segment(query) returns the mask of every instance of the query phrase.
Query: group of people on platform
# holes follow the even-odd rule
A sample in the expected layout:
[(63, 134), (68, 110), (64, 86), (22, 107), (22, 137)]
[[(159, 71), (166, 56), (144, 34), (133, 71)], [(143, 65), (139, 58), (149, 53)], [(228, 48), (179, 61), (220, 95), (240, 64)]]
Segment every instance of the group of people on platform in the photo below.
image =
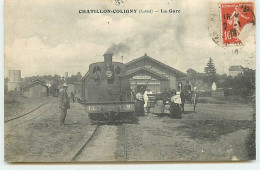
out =
[[(184, 103), (186, 99), (187, 101), (187, 97), (190, 97), (191, 91), (191, 87), (188, 80), (187, 82), (186, 80), (186, 85), (177, 91), (173, 89), (171, 90), (166, 89), (161, 93), (156, 94), (155, 99), (155, 103), (153, 107), (153, 113), (159, 116), (162, 116), (166, 114), (170, 115), (171, 118), (182, 118), (182, 114), (184, 113)], [(141, 89), (137, 90), (136, 95), (133, 91), (132, 93), (134, 94), (135, 98), (135, 115), (138, 116), (143, 116), (148, 113), (150, 113), (150, 108), (151, 108), (148, 95), (153, 94), (151, 90), (149, 88), (144, 91)]]

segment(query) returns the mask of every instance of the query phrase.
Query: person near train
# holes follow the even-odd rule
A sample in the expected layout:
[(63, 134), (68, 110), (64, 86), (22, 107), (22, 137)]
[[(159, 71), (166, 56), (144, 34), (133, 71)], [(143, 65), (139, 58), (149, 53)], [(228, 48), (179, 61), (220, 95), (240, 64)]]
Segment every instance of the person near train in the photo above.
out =
[(65, 125), (65, 121), (67, 114), (67, 109), (70, 109), (70, 103), (67, 92), (68, 85), (65, 82), (63, 85), (63, 89), (61, 90), (60, 97), (60, 104), (61, 114), (60, 121), (60, 125)]
[(136, 99), (136, 95), (132, 86), (130, 90), (131, 94), (131, 101), (137, 100)]
[(183, 89), (184, 91), (191, 92), (191, 85), (190, 85), (188, 80), (187, 79), (186, 84)]
[(161, 95), (164, 105), (165, 105), (168, 100), (169, 102), (169, 92), (167, 88), (165, 88)]
[(186, 85), (185, 85), (183, 90), (186, 96), (186, 98), (188, 101), (191, 97), (191, 84), (190, 86), (189, 81), (186, 81)]
[(143, 98), (144, 96), (144, 108), (146, 113), (150, 113), (149, 109), (150, 107), (148, 100), (149, 102), (149, 96), (147, 95), (152, 94), (153, 94), (151, 90), (150, 90), (148, 87), (144, 93)]
[(170, 107), (170, 113), (172, 118), (176, 118), (177, 119), (182, 118), (182, 110), (181, 106), (182, 102), (180, 94), (180, 92), (176, 92), (176, 95), (174, 92), (171, 98)]
[(135, 98), (135, 115), (138, 116), (143, 116), (145, 115), (144, 110), (144, 102), (143, 95), (142, 95), (140, 90), (139, 90), (136, 95)]
[(164, 110), (165, 110), (163, 101), (161, 92), (160, 92), (156, 95), (155, 100), (155, 104), (153, 113), (158, 116), (160, 117), (164, 115)]
[(180, 94), (182, 101), (181, 107), (182, 109), (183, 114), (184, 112), (184, 105), (185, 101), (190, 101), (191, 95), (192, 94), (191, 91), (191, 84), (190, 86), (189, 81), (186, 81), (186, 84), (183, 88), (183, 90), (181, 90), (181, 94)]

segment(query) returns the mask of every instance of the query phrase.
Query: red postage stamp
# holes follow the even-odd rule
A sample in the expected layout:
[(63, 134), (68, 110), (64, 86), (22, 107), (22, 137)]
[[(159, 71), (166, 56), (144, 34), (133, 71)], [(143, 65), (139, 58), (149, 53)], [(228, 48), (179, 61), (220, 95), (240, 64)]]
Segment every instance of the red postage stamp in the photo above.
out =
[(239, 3), (225, 3), (221, 4), (221, 21), (222, 25), (221, 30), (223, 42), (223, 45), (227, 46), (236, 45), (236, 46), (243, 45), (241, 37), (240, 37), (244, 27), (248, 24), (252, 24), (255, 25), (254, 5), (253, 2), (243, 2)]

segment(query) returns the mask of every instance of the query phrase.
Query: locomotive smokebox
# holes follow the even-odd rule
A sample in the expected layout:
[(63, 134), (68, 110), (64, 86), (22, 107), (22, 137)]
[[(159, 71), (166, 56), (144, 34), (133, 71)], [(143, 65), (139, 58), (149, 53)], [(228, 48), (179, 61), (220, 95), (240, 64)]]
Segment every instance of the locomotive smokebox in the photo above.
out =
[(104, 56), (104, 61), (106, 66), (109, 65), (111, 66), (112, 64), (112, 58), (113, 54), (111, 53), (106, 53), (102, 56)]

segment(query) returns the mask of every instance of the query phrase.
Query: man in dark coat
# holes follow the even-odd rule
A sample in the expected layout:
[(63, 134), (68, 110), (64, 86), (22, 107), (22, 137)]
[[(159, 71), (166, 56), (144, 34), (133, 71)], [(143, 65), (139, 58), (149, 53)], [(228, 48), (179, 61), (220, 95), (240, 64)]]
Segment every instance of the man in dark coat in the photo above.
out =
[(161, 95), (162, 99), (164, 104), (166, 104), (167, 101), (169, 101), (169, 93), (167, 88), (166, 87)]
[(191, 84), (190, 86), (189, 81), (186, 81), (186, 85), (184, 87), (184, 91), (189, 92), (191, 92)]
[(190, 101), (191, 97), (191, 84), (190, 86), (189, 81), (186, 81), (186, 85), (184, 86), (182, 91), (181, 92), (180, 97), (181, 95), (182, 104), (181, 105), (183, 113), (184, 113), (184, 105), (185, 101)]
[(63, 89), (60, 94), (60, 106), (61, 110), (60, 125), (65, 125), (65, 120), (67, 113), (67, 109), (70, 109), (70, 104), (67, 92), (68, 85), (65, 82), (63, 85)]

